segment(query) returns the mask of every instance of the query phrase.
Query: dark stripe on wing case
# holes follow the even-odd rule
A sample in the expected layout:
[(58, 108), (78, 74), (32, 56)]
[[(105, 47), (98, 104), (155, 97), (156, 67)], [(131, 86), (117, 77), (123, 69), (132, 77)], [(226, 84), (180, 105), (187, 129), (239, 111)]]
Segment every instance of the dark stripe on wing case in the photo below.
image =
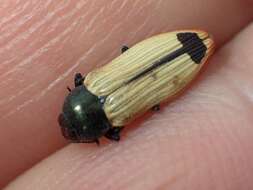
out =
[[(183, 44), (183, 46), (185, 53), (188, 53), (191, 58), (195, 63), (199, 64), (204, 57), (206, 53), (207, 49), (207, 48), (203, 42), (196, 33), (178, 33), (177, 36), (178, 40)], [(190, 44), (189, 42), (190, 40)]]
[(189, 54), (191, 58), (195, 63), (199, 64), (205, 55), (207, 49), (204, 43), (203, 42), (196, 33), (180, 33), (176, 35), (178, 39), (182, 44), (184, 46), (167, 55), (155, 62), (149, 67), (136, 75), (126, 82), (126, 84), (128, 84), (133, 81), (138, 79), (157, 68), (163, 65), (168, 63), (173, 60), (182, 55), (185, 53)]

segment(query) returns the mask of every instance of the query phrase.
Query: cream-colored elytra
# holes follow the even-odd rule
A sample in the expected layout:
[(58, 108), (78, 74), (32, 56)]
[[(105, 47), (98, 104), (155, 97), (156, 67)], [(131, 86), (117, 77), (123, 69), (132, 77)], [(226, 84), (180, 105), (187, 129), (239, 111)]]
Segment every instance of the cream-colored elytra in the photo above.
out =
[[(137, 44), (115, 59), (108, 64), (100, 68), (89, 73), (85, 78), (84, 85), (94, 94), (98, 96), (105, 96), (106, 100), (104, 104), (104, 109), (107, 116), (113, 126), (122, 126), (126, 124), (142, 113), (156, 105), (173, 97), (192, 81), (213, 51), (214, 47), (214, 43), (207, 33), (202, 31), (177, 31), (158, 35), (143, 41)], [(182, 43), (178, 40), (176, 35), (181, 32), (190, 32), (197, 33), (200, 39), (203, 39), (203, 42), (207, 48), (207, 50), (200, 64), (196, 64), (187, 53), (185, 53), (174, 59), (160, 66), (137, 79), (129, 83), (127, 82), (136, 75), (148, 68), (158, 60), (182, 47)]]

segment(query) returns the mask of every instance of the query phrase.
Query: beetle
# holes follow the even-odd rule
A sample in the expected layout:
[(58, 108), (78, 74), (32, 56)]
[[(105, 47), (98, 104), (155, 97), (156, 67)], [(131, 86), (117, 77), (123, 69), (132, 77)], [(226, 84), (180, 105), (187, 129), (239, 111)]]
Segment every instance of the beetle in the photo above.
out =
[(116, 141), (120, 141), (120, 133), (124, 126), (148, 110), (160, 110), (160, 104), (171, 99), (185, 88), (195, 77), (214, 50), (214, 42), (208, 33), (200, 30), (181, 30), (157, 35), (147, 39), (137, 44), (130, 48), (123, 46), (121, 55), (113, 60), (109, 64), (88, 73), (86, 77), (77, 72), (74, 79), (75, 88), (69, 92), (63, 104), (62, 113), (58, 116), (58, 121), (61, 127), (63, 136), (73, 142), (80, 143), (87, 143), (94, 142), (99, 143), (99, 138), (103, 136)]

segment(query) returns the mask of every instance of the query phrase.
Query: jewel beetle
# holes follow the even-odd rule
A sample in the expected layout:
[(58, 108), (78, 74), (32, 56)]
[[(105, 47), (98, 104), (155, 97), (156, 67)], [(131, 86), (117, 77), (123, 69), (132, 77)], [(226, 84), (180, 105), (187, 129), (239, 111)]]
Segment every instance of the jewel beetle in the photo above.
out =
[(64, 102), (62, 112), (58, 117), (58, 121), (61, 127), (63, 136), (73, 142), (80, 143), (85, 143), (94, 142), (99, 143), (98, 139), (103, 136), (116, 141), (120, 140), (120, 133), (124, 126), (148, 110), (159, 110), (160, 103), (167, 101), (176, 95), (192, 81), (214, 50), (214, 41), (207, 32), (196, 30), (181, 30), (157, 35), (147, 39), (137, 44), (130, 48), (126, 46), (122, 46), (122, 54), (104, 66), (92, 71), (85, 77), (78, 73), (74, 77), (75, 88), (69, 92)]

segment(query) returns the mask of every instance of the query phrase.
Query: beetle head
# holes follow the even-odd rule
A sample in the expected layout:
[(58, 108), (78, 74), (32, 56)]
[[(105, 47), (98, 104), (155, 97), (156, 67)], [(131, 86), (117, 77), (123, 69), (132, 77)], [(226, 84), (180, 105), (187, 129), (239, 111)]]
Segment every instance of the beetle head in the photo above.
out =
[(62, 130), (62, 133), (65, 138), (77, 143), (84, 142), (96, 142), (96, 140), (105, 134), (109, 130), (111, 126), (105, 114), (103, 109), (103, 105), (97, 96), (88, 91), (84, 85), (81, 85), (72, 90), (66, 98), (64, 102), (63, 109), (62, 113), (59, 115), (58, 120)]

